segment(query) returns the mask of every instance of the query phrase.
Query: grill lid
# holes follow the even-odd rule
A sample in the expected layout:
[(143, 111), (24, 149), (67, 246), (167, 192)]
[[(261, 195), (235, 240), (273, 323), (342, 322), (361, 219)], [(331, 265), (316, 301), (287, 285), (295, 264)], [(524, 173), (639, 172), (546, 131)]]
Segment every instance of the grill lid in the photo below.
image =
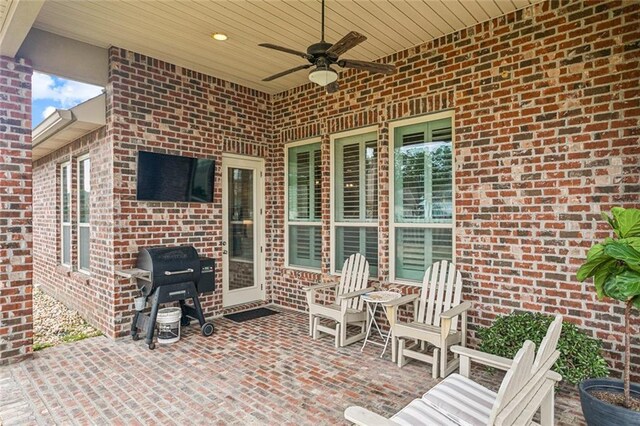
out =
[(180, 246), (176, 247), (156, 247), (142, 248), (139, 253), (136, 267), (150, 271), (151, 282), (145, 282), (139, 279), (139, 283), (146, 288), (144, 292), (148, 295), (158, 286), (171, 284), (179, 282), (191, 281), (198, 282), (200, 278), (200, 265), (199, 256), (195, 248), (191, 246)]

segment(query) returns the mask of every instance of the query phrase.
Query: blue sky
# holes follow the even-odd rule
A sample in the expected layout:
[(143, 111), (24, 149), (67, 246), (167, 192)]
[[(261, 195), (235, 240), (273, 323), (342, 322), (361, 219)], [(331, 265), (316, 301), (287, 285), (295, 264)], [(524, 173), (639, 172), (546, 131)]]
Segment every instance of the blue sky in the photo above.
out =
[(34, 72), (32, 80), (32, 119), (34, 128), (56, 109), (68, 109), (100, 94), (104, 88), (100, 87), (37, 72)]

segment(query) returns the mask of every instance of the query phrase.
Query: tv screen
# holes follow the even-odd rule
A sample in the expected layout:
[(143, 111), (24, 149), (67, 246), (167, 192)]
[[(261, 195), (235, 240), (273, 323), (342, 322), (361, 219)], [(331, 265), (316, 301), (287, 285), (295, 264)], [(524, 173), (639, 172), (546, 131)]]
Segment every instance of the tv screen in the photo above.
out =
[(137, 189), (137, 199), (149, 201), (203, 202), (209, 203), (213, 202), (214, 160), (162, 154), (143, 151), (139, 151), (138, 156)]

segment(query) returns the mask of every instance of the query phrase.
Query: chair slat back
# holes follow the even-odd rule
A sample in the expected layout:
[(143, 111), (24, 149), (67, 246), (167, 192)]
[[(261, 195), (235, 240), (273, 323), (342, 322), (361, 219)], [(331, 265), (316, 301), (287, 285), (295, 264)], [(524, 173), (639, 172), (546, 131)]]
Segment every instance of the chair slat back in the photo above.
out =
[(500, 387), (490, 415), (489, 424), (491, 425), (512, 399), (516, 397), (531, 378), (531, 374), (535, 355), (535, 344), (527, 339), (522, 347), (517, 353), (513, 360), (511, 367), (507, 372)]
[[(355, 253), (348, 257), (343, 266), (341, 273), (340, 283), (338, 289), (338, 294), (344, 294), (366, 288), (369, 276), (369, 264), (365, 257), (358, 253)], [(347, 307), (361, 310), (364, 303), (360, 296), (346, 301)]]
[(557, 315), (549, 327), (545, 336), (536, 354), (534, 354), (535, 346), (533, 342), (526, 341), (515, 357), (511, 367), (505, 376), (501, 385), (495, 402), (492, 408), (489, 424), (491, 425), (500, 417), (500, 424), (511, 424), (513, 420), (522, 414), (548, 379), (546, 376), (553, 366), (559, 355), (559, 351), (555, 350), (561, 333), (562, 325), (562, 316)]
[[(457, 271), (454, 264), (445, 260), (432, 264), (425, 272), (422, 286), (418, 311), (417, 321), (429, 325), (440, 326), (440, 314), (445, 311), (459, 304), (461, 299), (462, 289), (462, 278), (460, 272)], [(452, 322), (452, 330), (457, 330), (457, 323), (458, 319), (454, 318)]]
[(540, 345), (537, 352), (535, 361), (534, 368), (538, 367), (547, 362), (550, 357), (552, 357), (556, 349), (561, 334), (563, 317), (560, 315), (556, 315), (555, 318), (550, 325), (547, 332)]

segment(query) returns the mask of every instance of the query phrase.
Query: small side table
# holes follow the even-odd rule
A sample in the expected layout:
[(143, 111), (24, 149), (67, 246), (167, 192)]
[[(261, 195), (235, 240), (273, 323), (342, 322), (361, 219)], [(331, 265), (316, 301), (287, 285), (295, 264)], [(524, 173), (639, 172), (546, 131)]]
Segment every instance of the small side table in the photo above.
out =
[[(380, 306), (386, 316), (386, 307), (382, 304), (399, 298), (402, 296), (399, 292), (389, 291), (373, 291), (362, 296), (362, 300), (366, 302), (369, 315), (369, 321), (364, 342), (361, 351), (361, 353), (368, 342), (377, 345), (383, 346), (383, 350), (380, 356), (382, 358), (387, 348), (391, 333), (384, 334), (381, 330), (376, 319), (375, 314)], [(374, 325), (385, 344), (373, 341), (369, 342), (369, 337), (371, 333), (372, 324)]]

